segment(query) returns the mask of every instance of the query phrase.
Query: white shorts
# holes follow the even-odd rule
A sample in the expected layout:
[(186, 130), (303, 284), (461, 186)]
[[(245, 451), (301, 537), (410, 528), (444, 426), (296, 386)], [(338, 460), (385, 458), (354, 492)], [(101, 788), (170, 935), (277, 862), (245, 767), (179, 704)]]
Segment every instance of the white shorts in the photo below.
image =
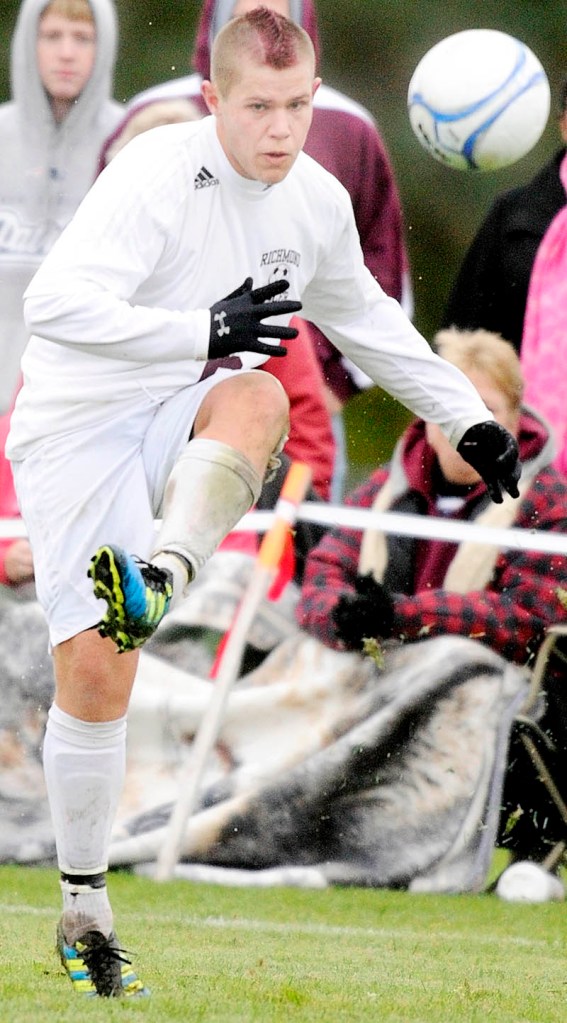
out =
[(47, 618), (51, 647), (98, 624), (107, 606), (95, 597), (87, 573), (92, 555), (103, 544), (115, 544), (143, 558), (148, 558), (153, 548), (156, 534), (154, 519), (160, 515), (165, 483), (179, 454), (189, 439), (195, 418), (206, 394), (222, 380), (234, 375), (234, 370), (220, 369), (211, 377), (185, 388), (157, 407), (142, 394), (139, 407), (121, 411), (87, 430), (73, 431), (49, 441), (23, 461), (13, 463), (14, 479), (20, 508), (32, 546), (37, 595)]

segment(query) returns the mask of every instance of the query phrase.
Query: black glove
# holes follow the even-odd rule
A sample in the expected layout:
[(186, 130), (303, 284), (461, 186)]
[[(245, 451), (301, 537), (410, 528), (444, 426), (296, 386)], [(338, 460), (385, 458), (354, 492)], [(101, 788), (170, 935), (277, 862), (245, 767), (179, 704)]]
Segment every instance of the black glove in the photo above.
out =
[(490, 498), (496, 503), (502, 503), (503, 497), (502, 493), (505, 489), (514, 499), (520, 495), (517, 486), (521, 473), (518, 445), (514, 437), (496, 421), (488, 421), (476, 425), (468, 429), (457, 446), (457, 450), (463, 459), (473, 466), (485, 482)]
[(271, 298), (289, 289), (289, 282), (285, 280), (275, 281), (263, 287), (252, 290), (253, 278), (247, 278), (241, 286), (229, 295), (211, 307), (211, 320), (208, 359), (219, 359), (238, 352), (248, 351), (270, 356), (283, 356), (287, 354), (287, 348), (263, 343), (258, 339), (261, 337), (291, 340), (297, 337), (298, 329), (276, 325), (266, 325), (261, 322), (264, 318), (299, 312), (302, 303), (295, 301), (271, 302)]
[(356, 577), (354, 594), (343, 594), (331, 612), (336, 634), (348, 649), (361, 649), (365, 638), (388, 638), (392, 633), (394, 622), (394, 604), (392, 598), (384, 587), (370, 574)]

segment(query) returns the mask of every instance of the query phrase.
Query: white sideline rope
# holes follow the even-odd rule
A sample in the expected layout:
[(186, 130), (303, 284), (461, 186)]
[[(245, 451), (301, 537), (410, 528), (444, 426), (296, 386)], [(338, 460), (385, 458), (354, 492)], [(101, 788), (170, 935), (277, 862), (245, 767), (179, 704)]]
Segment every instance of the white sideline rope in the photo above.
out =
[[(296, 519), (331, 527), (339, 526), (357, 530), (375, 529), (391, 534), (435, 540), (489, 544), (505, 549), (528, 550), (567, 556), (567, 533), (555, 533), (547, 531), (477, 526), (473, 523), (428, 516), (390, 512), (374, 512), (368, 509), (304, 502), (299, 507)], [(254, 532), (265, 532), (272, 524), (275, 514), (271, 511), (254, 511), (246, 514), (234, 528), (239, 531)], [(14, 539), (28, 535), (21, 519), (0, 519), (0, 538)]]

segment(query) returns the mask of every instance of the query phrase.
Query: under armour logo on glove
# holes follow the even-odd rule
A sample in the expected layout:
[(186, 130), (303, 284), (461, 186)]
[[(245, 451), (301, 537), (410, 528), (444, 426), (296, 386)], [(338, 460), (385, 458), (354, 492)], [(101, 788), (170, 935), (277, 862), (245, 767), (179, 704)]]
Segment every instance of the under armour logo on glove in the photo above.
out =
[(228, 316), (224, 310), (219, 313), (214, 314), (213, 320), (220, 324), (219, 328), (216, 333), (219, 338), (226, 334), (230, 334), (230, 327), (225, 325), (226, 316)]
[(269, 356), (283, 356), (287, 354), (287, 348), (262, 342), (260, 338), (273, 338), (281, 340), (292, 340), (298, 336), (297, 328), (263, 323), (264, 319), (284, 315), (289, 315), (301, 311), (301, 303), (297, 301), (272, 301), (276, 297), (289, 289), (289, 280), (280, 280), (256, 289), (252, 289), (253, 279), (248, 277), (239, 288), (211, 307), (211, 322), (208, 355), (208, 359), (218, 359), (234, 353), (247, 351)]

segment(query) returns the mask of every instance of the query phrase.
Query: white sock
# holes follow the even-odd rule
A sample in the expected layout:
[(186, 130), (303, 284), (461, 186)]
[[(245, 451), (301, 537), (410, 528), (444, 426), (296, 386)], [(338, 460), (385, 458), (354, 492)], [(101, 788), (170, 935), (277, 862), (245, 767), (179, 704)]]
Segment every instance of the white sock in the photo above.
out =
[(89, 930), (96, 930), (108, 938), (113, 930), (113, 916), (105, 883), (100, 887), (93, 887), (87, 884), (75, 884), (62, 878), (60, 884), (63, 897), (63, 913), (61, 922), (64, 935), (67, 942), (72, 945)]
[(180, 601), (183, 597), (189, 584), (194, 576), (192, 568), (190, 568), (188, 563), (178, 555), (163, 551), (152, 557), (152, 563), (159, 568), (168, 570), (172, 576), (173, 595), (170, 603), (169, 610), (172, 610)]
[(86, 722), (72, 717), (54, 704), (49, 711), (43, 750), (44, 771), (55, 836), (59, 866), (62, 873), (81, 876), (103, 874), (107, 871), (110, 836), (124, 781), (126, 752), (126, 717), (108, 722), (96, 723)]

